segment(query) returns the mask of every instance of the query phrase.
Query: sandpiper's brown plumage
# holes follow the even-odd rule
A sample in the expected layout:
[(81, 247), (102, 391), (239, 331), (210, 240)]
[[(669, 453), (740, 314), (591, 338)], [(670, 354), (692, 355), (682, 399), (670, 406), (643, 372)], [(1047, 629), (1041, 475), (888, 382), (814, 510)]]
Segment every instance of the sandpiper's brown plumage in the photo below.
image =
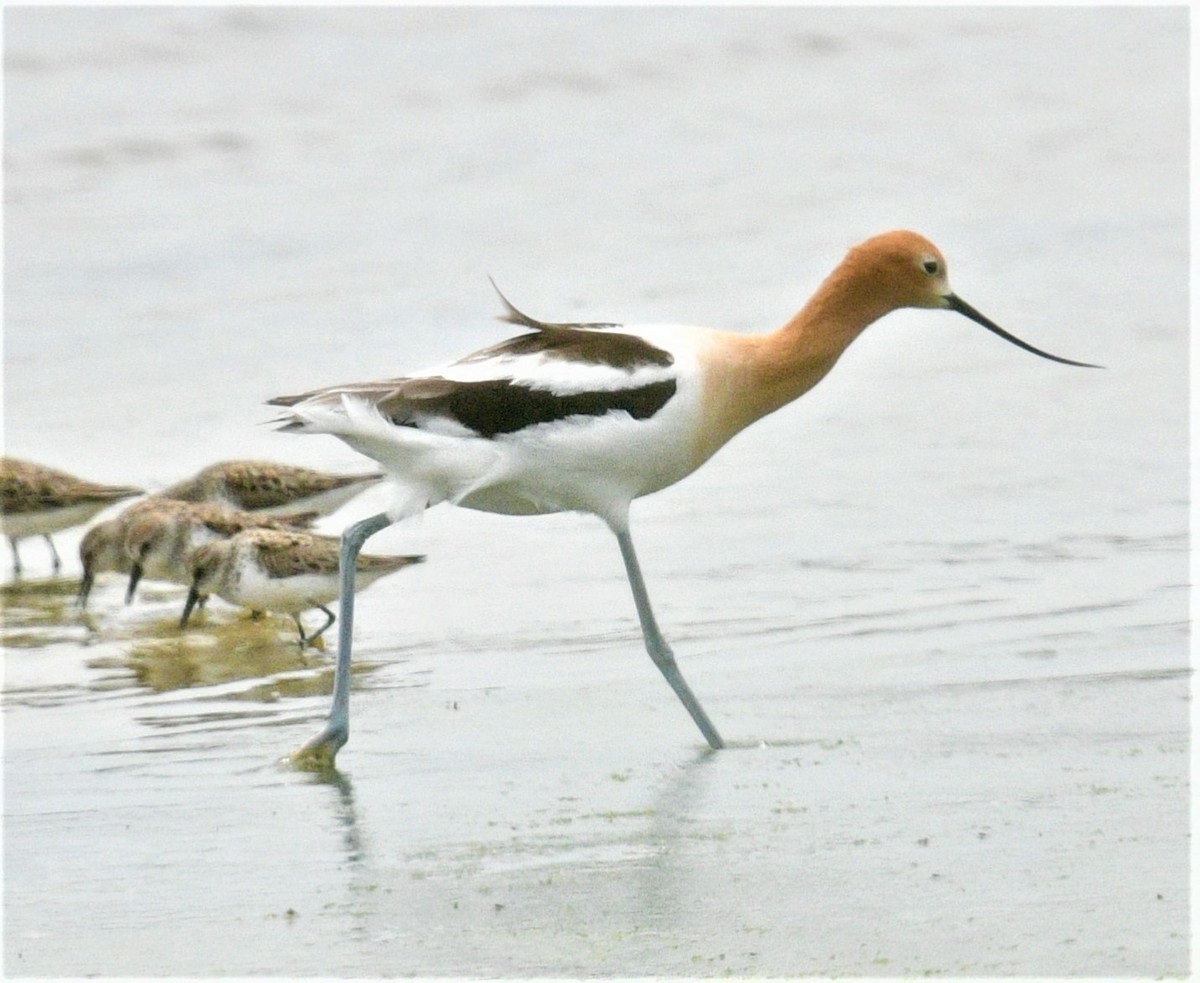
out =
[(183, 502), (158, 496), (133, 516), (126, 526), (123, 544), (130, 566), (130, 578), (126, 599), (131, 602), (138, 583), (143, 576), (189, 585), (191, 578), (187, 565), (190, 552), (207, 542), (227, 538), (243, 530), (252, 528), (291, 529), (308, 527), (316, 517), (316, 513), (272, 516), (239, 511), (208, 503)]
[[(315, 641), (336, 620), (326, 605), (339, 595), (339, 540), (306, 532), (256, 528), (199, 546), (188, 557), (192, 586), (180, 625), (186, 625), (195, 602), (206, 594), (215, 594), (228, 602), (256, 609), (291, 614), (299, 631), (302, 645)], [(423, 560), (424, 556), (359, 554), (356, 563), (356, 588), (362, 590), (381, 577)], [(306, 636), (299, 614), (314, 607), (326, 614), (327, 621), (311, 636)]]
[(143, 493), (142, 489), (131, 486), (106, 485), (84, 480), (57, 469), (4, 456), (0, 461), (0, 528), (10, 539), (15, 574), (22, 574), (22, 567), (18, 546), (19, 540), (31, 536), (42, 536), (49, 545), (55, 574), (61, 569), (61, 560), (51, 537), (53, 533), (82, 524), (112, 504)]
[(267, 461), (240, 460), (221, 462), (205, 467), (190, 478), (170, 486), (159, 493), (162, 497), (193, 502), (208, 502), (243, 511), (278, 514), (314, 511), (322, 515), (331, 513), (371, 485), (382, 479), (383, 475), (377, 472), (349, 474), (337, 474)]
[(124, 548), (125, 535), (129, 525), (140, 512), (156, 507), (158, 501), (152, 496), (129, 506), (113, 518), (98, 523), (89, 528), (79, 544), (79, 554), (83, 572), (78, 601), (81, 610), (85, 609), (97, 575), (107, 572), (129, 573), (133, 565)]

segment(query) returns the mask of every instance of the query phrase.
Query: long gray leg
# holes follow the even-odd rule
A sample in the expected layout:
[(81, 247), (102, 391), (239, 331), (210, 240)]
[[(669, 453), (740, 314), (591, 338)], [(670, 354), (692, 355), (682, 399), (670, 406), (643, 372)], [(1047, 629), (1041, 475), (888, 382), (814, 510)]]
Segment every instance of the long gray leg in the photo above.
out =
[(337, 751), (348, 741), (349, 723), (349, 699), (354, 596), (357, 557), (365, 541), (372, 535), (391, 524), (392, 520), (386, 512), (365, 519), (347, 528), (341, 536), (339, 556), (340, 604), (338, 647), (332, 703), (328, 720), (324, 729), (292, 755), (292, 760), (301, 763), (314, 763), (323, 767), (332, 767)]
[(18, 546), (18, 539), (14, 537), (9, 537), (10, 546), (13, 559), (13, 570), (15, 576), (20, 577), (23, 572)]
[(647, 652), (690, 714), (713, 750), (725, 747), (722, 739), (679, 671), (674, 655), (659, 629), (655, 620), (630, 534), (626, 529), (616, 533), (640, 620)]

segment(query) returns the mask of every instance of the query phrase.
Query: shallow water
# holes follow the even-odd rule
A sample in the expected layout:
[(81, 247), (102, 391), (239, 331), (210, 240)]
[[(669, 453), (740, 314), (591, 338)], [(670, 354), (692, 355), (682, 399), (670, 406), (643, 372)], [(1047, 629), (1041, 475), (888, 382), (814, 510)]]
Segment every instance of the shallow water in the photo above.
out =
[[(443, 508), (376, 537), (372, 549), (428, 552), (430, 560), (363, 593), (357, 621), (353, 732), (336, 776), (310, 776), (277, 763), (321, 724), (332, 680), (330, 652), (299, 652), (289, 619), (251, 620), (216, 602), (187, 634), (175, 627), (183, 591), (152, 584), (126, 609), (116, 577), (100, 582), (85, 619), (73, 608), (80, 530), (58, 537), (68, 568), (52, 581), (43, 543), (22, 544), (28, 579), (4, 586), (4, 968), (9, 975), (1185, 975), (1188, 939), (1187, 22), (1181, 9), (15, 9), (5, 10), (5, 450), (98, 480), (161, 487), (214, 460), (258, 456), (341, 470), (363, 460), (332, 439), (291, 439), (268, 428), (268, 396), (425, 366), (503, 337), (487, 274), (533, 315), (770, 329), (785, 320), (851, 243), (890, 226), (917, 227), (945, 249), (960, 294), (1018, 335), (1059, 355), (1107, 364), (1103, 373), (1049, 364), (943, 313), (896, 313), (864, 335), (816, 391), (743, 434), (692, 479), (635, 505), (634, 532), (658, 615), (692, 685), (733, 747), (712, 755), (643, 654), (616, 547), (599, 522), (579, 515), (515, 520)], [(331, 531), (384, 503), (371, 492), (326, 524)]]

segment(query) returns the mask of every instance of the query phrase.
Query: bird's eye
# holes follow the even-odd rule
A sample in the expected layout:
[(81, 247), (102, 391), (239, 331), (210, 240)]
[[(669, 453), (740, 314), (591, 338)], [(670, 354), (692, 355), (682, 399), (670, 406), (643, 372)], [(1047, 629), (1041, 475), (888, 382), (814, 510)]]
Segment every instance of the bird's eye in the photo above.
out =
[(941, 269), (939, 262), (935, 259), (931, 258), (926, 258), (922, 264), (922, 268), (928, 275), (933, 276), (937, 275)]

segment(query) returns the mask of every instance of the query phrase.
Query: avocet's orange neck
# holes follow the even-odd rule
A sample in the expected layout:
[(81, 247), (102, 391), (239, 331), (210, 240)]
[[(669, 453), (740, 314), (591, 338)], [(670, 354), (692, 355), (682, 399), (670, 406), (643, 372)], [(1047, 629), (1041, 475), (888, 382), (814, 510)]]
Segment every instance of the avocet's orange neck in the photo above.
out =
[(709, 408), (700, 452), (705, 458), (739, 431), (811, 390), (830, 370), (849, 345), (866, 327), (895, 308), (894, 295), (863, 269), (854, 251), (830, 274), (803, 308), (780, 329), (764, 335), (717, 334), (706, 362), (706, 398)]
[(845, 261), (829, 275), (802, 309), (777, 331), (762, 337), (757, 369), (765, 400), (764, 415), (794, 400), (815, 386), (865, 328), (895, 308), (894, 296), (877, 278), (865, 274), (853, 250)]

